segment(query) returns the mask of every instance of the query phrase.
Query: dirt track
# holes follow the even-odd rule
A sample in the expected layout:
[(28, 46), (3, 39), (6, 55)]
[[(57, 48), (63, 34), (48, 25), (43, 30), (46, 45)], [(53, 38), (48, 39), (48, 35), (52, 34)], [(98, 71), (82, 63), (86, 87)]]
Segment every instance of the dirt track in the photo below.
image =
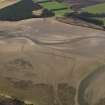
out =
[[(19, 98), (19, 99), (31, 101), (33, 103), (39, 105), (48, 105), (52, 103), (54, 105), (56, 104), (61, 105), (68, 105), (71, 103), (78, 105), (78, 92), (79, 85), (83, 79), (89, 75), (102, 65), (104, 65), (105, 53), (105, 32), (82, 27), (74, 26), (58, 22), (52, 19), (31, 19), (26, 21), (14, 22), (0, 22), (0, 59), (0, 89), (2, 93), (10, 95)], [(85, 88), (83, 91), (88, 93), (83, 95), (87, 95), (88, 94), (88, 98), (83, 99), (86, 101), (89, 101), (89, 105), (94, 105), (91, 103), (97, 103), (96, 99), (100, 99), (100, 98), (97, 93), (93, 92), (93, 98), (91, 95), (91, 91), (94, 91), (94, 88), (91, 90), (92, 84), (91, 86), (89, 82), (89, 93)], [(97, 83), (92, 87), (97, 86), (101, 92), (101, 86), (104, 86), (103, 82), (98, 86)], [(100, 92), (99, 95), (102, 99), (105, 95)], [(68, 96), (67, 93), (73, 89), (74, 93), (71, 92)], [(97, 81), (96, 76), (93, 80)], [(98, 98), (95, 98), (95, 94), (98, 97)], [(92, 101), (89, 100), (91, 96)], [(76, 90), (76, 96), (74, 94)], [(75, 96), (75, 101), (74, 99)]]

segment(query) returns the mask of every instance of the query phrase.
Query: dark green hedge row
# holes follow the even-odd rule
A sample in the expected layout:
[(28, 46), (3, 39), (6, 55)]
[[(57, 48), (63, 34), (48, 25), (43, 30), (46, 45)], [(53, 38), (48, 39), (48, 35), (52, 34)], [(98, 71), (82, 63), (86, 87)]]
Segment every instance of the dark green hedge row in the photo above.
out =
[(80, 19), (88, 22), (91, 23), (101, 26), (104, 26), (104, 21), (97, 18), (99, 17), (96, 17), (96, 14), (91, 14), (86, 12), (84, 13), (82, 13), (74, 12), (70, 14), (66, 14), (65, 17), (70, 17), (79, 18)]
[(77, 16), (81, 19), (91, 23), (95, 23), (94, 24), (103, 26), (104, 25), (104, 21), (103, 20), (99, 20), (97, 17), (97, 20), (94, 16), (93, 18), (94, 15), (92, 16), (91, 17), (89, 13), (85, 14), (87, 13), (83, 14), (78, 14)]

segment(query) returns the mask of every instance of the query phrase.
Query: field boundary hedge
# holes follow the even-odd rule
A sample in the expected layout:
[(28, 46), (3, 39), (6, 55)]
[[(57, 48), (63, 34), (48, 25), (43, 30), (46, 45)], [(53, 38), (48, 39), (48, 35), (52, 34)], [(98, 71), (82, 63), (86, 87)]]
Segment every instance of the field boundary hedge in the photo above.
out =
[[(104, 21), (103, 20), (100, 20), (93, 17), (92, 19), (92, 16), (88, 16), (93, 14), (89, 14), (89, 13), (86, 14), (86, 13), (81, 13), (77, 15), (77, 17), (83, 20), (89, 22), (89, 23), (93, 23), (93, 24), (100, 25), (100, 26), (104, 26)], [(94, 15), (94, 14), (93, 15)]]
[(78, 18), (74, 18), (73, 16), (73, 18), (71, 17), (67, 18), (69, 17), (56, 17), (56, 20), (64, 23), (74, 25), (83, 27), (92, 28), (98, 30), (104, 30), (105, 32), (105, 29), (101, 26), (90, 23), (89, 23)]

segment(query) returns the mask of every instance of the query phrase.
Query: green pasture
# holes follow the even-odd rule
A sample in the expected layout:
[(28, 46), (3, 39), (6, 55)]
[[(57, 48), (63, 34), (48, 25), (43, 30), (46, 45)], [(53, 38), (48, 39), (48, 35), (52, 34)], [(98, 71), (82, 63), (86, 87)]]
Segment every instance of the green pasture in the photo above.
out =
[(55, 15), (56, 16), (63, 16), (67, 13), (70, 13), (71, 11), (70, 6), (69, 6), (66, 4), (55, 1), (44, 0), (40, 0), (38, 3), (38, 0), (33, 0), (33, 2), (37, 2), (41, 7), (52, 11)]
[(69, 9), (64, 9), (62, 10), (54, 11), (56, 17), (57, 16), (63, 16), (67, 13), (70, 13), (71, 10)]
[(92, 6), (87, 7), (82, 9), (81, 11), (84, 12), (92, 13), (96, 14), (100, 14), (105, 13), (105, 3), (101, 3), (103, 4), (99, 4)]
[(55, 9), (64, 8), (68, 8), (65, 4), (54, 1), (52, 2), (48, 1), (50, 2), (44, 2), (40, 3), (41, 6), (50, 10)]
[(49, 9), (47, 10), (52, 10), (55, 14), (55, 16), (63, 16), (67, 13), (71, 12), (71, 11), (68, 5), (67, 5), (63, 3), (60, 3), (55, 1), (49, 2), (51, 1), (47, 2), (43, 2), (39, 4), (44, 8)]
[(87, 14), (86, 13), (88, 14), (89, 12), (90, 16), (87, 15), (86, 17), (92, 19), (96, 19), (102, 21), (105, 26), (105, 3), (101, 3), (103, 4), (99, 4), (92, 6), (91, 6), (81, 9), (80, 14), (83, 13)]

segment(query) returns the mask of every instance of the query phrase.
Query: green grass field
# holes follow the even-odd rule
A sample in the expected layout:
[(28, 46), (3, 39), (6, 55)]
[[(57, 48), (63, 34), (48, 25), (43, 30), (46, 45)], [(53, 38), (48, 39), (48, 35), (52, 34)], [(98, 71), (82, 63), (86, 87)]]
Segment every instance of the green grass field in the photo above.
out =
[[(89, 13), (90, 14), (90, 18), (88, 15), (88, 18), (95, 19), (102, 21), (103, 21), (103, 22), (105, 26), (105, 15), (104, 17), (105, 11), (105, 3), (101, 3), (103, 4), (99, 4), (92, 6), (91, 6), (81, 9), (80, 13)], [(93, 16), (92, 17), (92, 15), (93, 15)]]
[(55, 16), (63, 16), (67, 13), (70, 13), (72, 11), (69, 9), (65, 9), (63, 10), (55, 11)]
[(95, 13), (100, 14), (105, 13), (105, 3), (101, 4), (98, 4), (94, 6), (90, 6), (82, 9), (82, 12), (87, 12), (97, 14)]
[(71, 11), (67, 5), (63, 3), (60, 3), (55, 1), (49, 2), (51, 1), (47, 2), (43, 2), (39, 4), (44, 8), (49, 9), (47, 10), (52, 10), (55, 14), (55, 16), (63, 16), (67, 13), (71, 12)]
[[(37, 4), (42, 5), (40, 6), (46, 9), (51, 10), (53, 13), (54, 11), (55, 16), (63, 16), (67, 13), (70, 13), (71, 11), (70, 7), (66, 4), (55, 1), (42, 0), (44, 1), (40, 0), (42, 1)], [(39, 2), (37, 0), (33, 0), (33, 2)]]
[(49, 10), (62, 8), (67, 8), (67, 6), (62, 3), (59, 3), (55, 1), (51, 2), (44, 2), (39, 4), (45, 8), (49, 9)]

